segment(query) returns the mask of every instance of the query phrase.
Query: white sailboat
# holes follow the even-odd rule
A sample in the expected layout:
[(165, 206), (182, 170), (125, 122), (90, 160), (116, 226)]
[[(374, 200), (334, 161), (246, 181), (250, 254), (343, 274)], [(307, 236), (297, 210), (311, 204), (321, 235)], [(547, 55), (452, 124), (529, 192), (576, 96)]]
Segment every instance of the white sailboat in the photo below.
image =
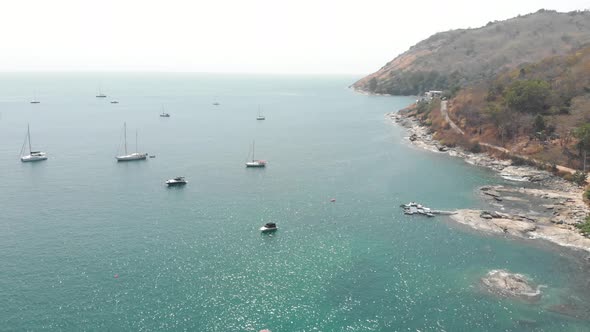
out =
[(146, 160), (146, 159), (148, 155), (147, 153), (141, 153), (137, 151), (138, 150), (137, 145), (137, 130), (136, 132), (136, 152), (129, 154), (128, 153), (127, 146), (126, 127), (126, 123), (124, 123), (124, 155), (120, 155), (116, 156), (117, 161), (131, 161), (142, 160)]
[[(47, 155), (43, 152), (39, 151), (32, 151), (32, 147), (30, 136), (30, 129), (28, 124), (27, 129), (27, 135), (21, 149), (21, 156), (20, 158), (22, 162), (30, 162), (46, 160), (47, 159)], [(29, 154), (27, 155), (23, 155), (24, 150), (25, 152), (25, 147), (28, 142)]]
[(259, 105), (258, 108), (258, 114), (256, 119), (259, 120), (265, 120), (265, 116), (261, 113), (261, 109)]
[(252, 149), (252, 160), (246, 162), (246, 167), (256, 167), (260, 168), (261, 167), (265, 167), (267, 163), (265, 160), (256, 160), (255, 157), (255, 143), (253, 140)]
[(33, 100), (30, 101), (31, 104), (39, 104), (40, 102), (37, 97), (37, 93), (35, 91)]
[(100, 87), (99, 86), (98, 93), (96, 96), (98, 98), (105, 98), (107, 97), (102, 91)]

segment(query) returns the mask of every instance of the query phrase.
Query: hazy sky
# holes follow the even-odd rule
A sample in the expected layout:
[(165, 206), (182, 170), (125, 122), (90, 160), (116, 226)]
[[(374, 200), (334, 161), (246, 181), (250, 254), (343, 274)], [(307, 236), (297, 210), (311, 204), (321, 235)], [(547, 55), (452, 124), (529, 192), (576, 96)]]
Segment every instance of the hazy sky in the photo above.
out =
[(75, 71), (120, 70), (225, 72), (302, 73), (366, 73), (373, 72), (411, 46), (437, 32), (458, 28), (479, 27), (493, 20), (500, 20), (535, 11), (542, 8), (564, 11), (590, 8), (590, 0), (438, 0), (411, 0), (407, 1), (381, 0), (293, 0), (171, 0), (161, 1), (139, 0), (2, 0), (0, 12), (0, 71), (70, 70)]

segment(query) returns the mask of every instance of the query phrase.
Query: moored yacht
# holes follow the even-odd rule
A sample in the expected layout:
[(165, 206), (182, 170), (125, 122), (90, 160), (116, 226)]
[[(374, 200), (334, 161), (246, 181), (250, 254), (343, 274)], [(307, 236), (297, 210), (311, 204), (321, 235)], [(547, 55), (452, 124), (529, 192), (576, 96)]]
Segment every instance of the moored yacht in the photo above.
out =
[(185, 185), (188, 183), (185, 179), (184, 177), (180, 176), (181, 177), (176, 177), (172, 179), (167, 180), (166, 183), (169, 186), (176, 186)]
[(266, 160), (256, 160), (255, 157), (255, 142), (253, 142), (252, 147), (252, 160), (245, 163), (246, 165), (246, 167), (252, 167), (261, 168), (266, 166), (267, 162)]
[(126, 123), (124, 123), (124, 153), (125, 154), (116, 156), (117, 161), (131, 161), (142, 160), (146, 160), (146, 159), (148, 155), (147, 153), (141, 153), (137, 151), (137, 131), (136, 134), (136, 152), (129, 154), (127, 148), (126, 127)]
[(260, 228), (260, 231), (264, 233), (266, 232), (270, 232), (278, 230), (276, 223), (269, 222), (271, 223), (266, 223), (265, 225)]
[[(21, 155), (20, 160), (23, 162), (30, 162), (46, 160), (48, 158), (47, 157), (46, 153), (39, 151), (32, 151), (32, 147), (30, 136), (30, 129), (28, 125), (27, 128), (27, 135), (21, 149)], [(24, 156), (23, 152), (25, 151), (25, 147), (28, 142), (29, 154)]]

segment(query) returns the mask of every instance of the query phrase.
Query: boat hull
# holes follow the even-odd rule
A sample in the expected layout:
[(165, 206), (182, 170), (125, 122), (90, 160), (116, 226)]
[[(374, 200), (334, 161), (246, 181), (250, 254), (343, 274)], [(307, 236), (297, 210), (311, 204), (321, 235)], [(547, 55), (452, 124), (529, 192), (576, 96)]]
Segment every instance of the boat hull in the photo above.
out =
[(176, 186), (183, 186), (187, 184), (187, 182), (166, 182), (167, 186), (171, 186), (169, 187)]
[(117, 161), (120, 162), (132, 161), (145, 160), (147, 159), (148, 154), (142, 153), (134, 153), (134, 154), (122, 156), (116, 156)]
[(260, 230), (262, 233), (266, 233), (273, 232), (278, 230), (278, 227), (272, 228), (268, 228), (263, 226), (263, 227), (260, 228)]
[(23, 156), (19, 159), (21, 159), (21, 162), (34, 162), (46, 160), (48, 159), (47, 156), (44, 155), (40, 156), (26, 155), (28, 156)]

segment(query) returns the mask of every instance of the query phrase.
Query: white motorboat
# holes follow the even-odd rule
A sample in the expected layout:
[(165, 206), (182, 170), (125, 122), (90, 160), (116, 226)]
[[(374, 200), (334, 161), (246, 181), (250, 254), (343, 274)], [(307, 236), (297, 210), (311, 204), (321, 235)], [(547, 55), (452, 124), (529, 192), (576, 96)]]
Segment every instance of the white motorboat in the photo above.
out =
[[(27, 134), (25, 140), (21, 149), (21, 155), (20, 160), (23, 162), (30, 162), (46, 160), (48, 158), (47, 157), (46, 153), (39, 151), (32, 151), (32, 147), (30, 136), (30, 129), (28, 124), (27, 129)], [(24, 155), (25, 147), (28, 142), (29, 153), (28, 155)]]
[(188, 183), (185, 179), (184, 177), (175, 177), (175, 178), (167, 180), (166, 183), (169, 186), (176, 186), (185, 185)]
[(138, 150), (137, 145), (137, 131), (136, 133), (136, 152), (129, 154), (127, 148), (126, 127), (126, 123), (124, 123), (124, 153), (125, 154), (116, 156), (117, 161), (129, 161), (146, 160), (149, 154), (145, 153), (141, 153), (137, 151)]
[(260, 231), (264, 233), (267, 232), (272, 232), (278, 230), (276, 223), (266, 223), (265, 225), (260, 228)]

